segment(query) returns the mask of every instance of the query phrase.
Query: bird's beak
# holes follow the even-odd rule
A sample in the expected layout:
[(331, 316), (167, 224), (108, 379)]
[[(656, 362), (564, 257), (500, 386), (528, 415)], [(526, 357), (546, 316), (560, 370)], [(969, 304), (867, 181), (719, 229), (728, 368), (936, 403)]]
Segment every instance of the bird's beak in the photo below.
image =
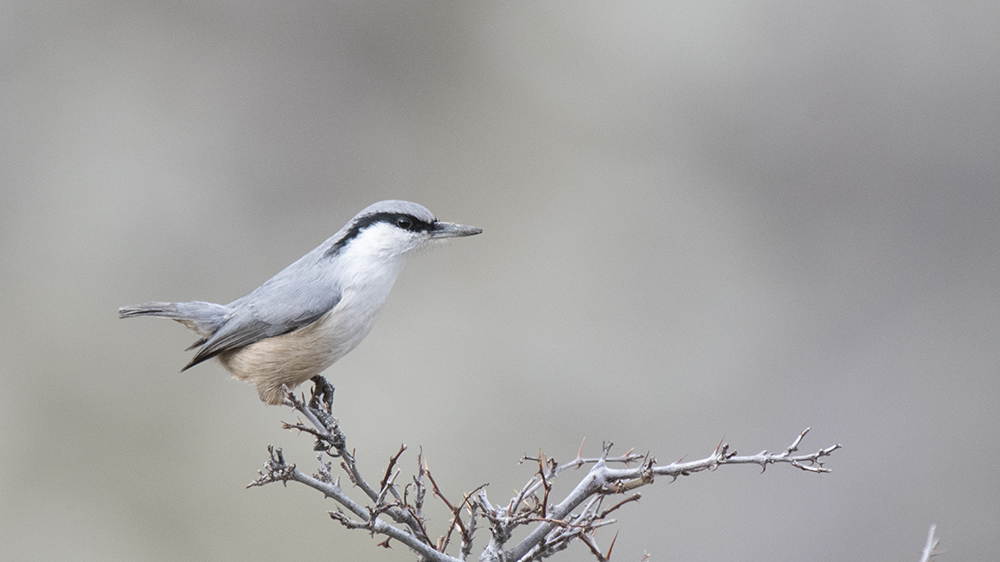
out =
[(470, 236), (482, 233), (482, 229), (465, 225), (437, 221), (433, 224), (433, 228), (430, 232), (432, 239), (441, 239), (445, 238)]

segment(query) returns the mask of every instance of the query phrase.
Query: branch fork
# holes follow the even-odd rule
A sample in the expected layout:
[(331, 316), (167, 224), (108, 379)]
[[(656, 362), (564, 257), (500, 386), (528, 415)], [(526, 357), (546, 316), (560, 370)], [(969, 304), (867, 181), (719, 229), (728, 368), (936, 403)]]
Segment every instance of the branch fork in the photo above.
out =
[[(796, 455), (809, 427), (800, 433), (784, 451), (775, 455), (764, 451), (755, 455), (740, 456), (723, 441), (704, 459), (658, 466), (651, 454), (639, 455), (630, 450), (622, 456), (611, 456), (612, 442), (603, 443), (600, 457), (584, 458), (582, 443), (575, 459), (563, 465), (540, 451), (536, 457), (523, 456), (519, 462), (534, 461), (537, 470), (507, 503), (495, 506), (488, 499), (485, 484), (464, 495), (461, 502), (449, 501), (432, 475), (421, 450), (417, 455), (417, 471), (405, 485), (399, 484), (399, 460), (407, 448), (404, 444), (391, 456), (377, 487), (370, 486), (356, 465), (354, 451), (347, 448), (346, 439), (332, 413), (333, 388), (321, 377), (315, 377), (312, 395), (308, 402), (285, 389), (285, 404), (302, 416), (296, 424), (284, 423), (282, 427), (312, 436), (320, 465), (314, 475), (306, 475), (284, 460), (282, 451), (269, 446), (269, 458), (251, 487), (292, 480), (317, 490), (340, 505), (328, 515), (347, 529), (362, 529), (385, 538), (378, 545), (389, 549), (390, 538), (410, 548), (422, 561), (443, 562), (468, 561), (480, 522), (485, 520), (490, 535), (478, 559), (483, 562), (529, 562), (546, 558), (567, 548), (575, 540), (582, 542), (599, 562), (610, 560), (617, 532), (604, 552), (595, 540), (598, 529), (617, 522), (608, 516), (642, 497), (633, 490), (654, 483), (656, 475), (676, 478), (733, 464), (757, 464), (763, 473), (768, 465), (784, 463), (811, 473), (830, 473), (821, 461), (841, 447), (838, 443), (810, 454)], [(422, 511), (428, 489), (451, 513), (446, 529), (437, 540), (431, 540)], [(552, 497), (553, 483), (565, 470), (585, 467), (591, 467), (569, 494), (556, 503)], [(332, 474), (328, 457), (340, 458), (340, 467), (363, 498), (362, 504), (349, 497)], [(526, 537), (510, 546), (514, 532), (522, 526), (534, 526)], [(607, 497), (632, 493), (605, 509)], [(458, 551), (448, 555), (457, 532)]]

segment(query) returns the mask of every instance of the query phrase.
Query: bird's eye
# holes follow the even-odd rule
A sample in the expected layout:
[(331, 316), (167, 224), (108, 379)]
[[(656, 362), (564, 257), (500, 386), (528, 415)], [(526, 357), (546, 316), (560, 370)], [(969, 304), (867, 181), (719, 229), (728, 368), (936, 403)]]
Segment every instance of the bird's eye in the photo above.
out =
[(403, 230), (409, 230), (412, 228), (413, 224), (412, 220), (408, 218), (404, 217), (397, 218), (396, 225)]

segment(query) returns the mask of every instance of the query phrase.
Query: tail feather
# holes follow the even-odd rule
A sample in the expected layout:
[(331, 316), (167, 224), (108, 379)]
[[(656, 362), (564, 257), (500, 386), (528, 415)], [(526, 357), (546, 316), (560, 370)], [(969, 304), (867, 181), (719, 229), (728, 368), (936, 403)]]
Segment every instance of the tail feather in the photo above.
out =
[(197, 348), (201, 346), (207, 342), (209, 338), (207, 337), (202, 337), (197, 340), (192, 344), (185, 349), (185, 351), (190, 351)]
[(129, 318), (127, 317), (146, 315), (172, 318), (179, 314), (177, 303), (157, 302), (150, 302), (139, 305), (120, 307), (118, 311), (120, 318)]
[(192, 347), (197, 347), (218, 330), (225, 321), (231, 310), (223, 305), (199, 301), (177, 303), (163, 302), (150, 302), (132, 306), (121, 307), (118, 312), (120, 318), (128, 318), (138, 316), (148, 316), (168, 318), (181, 323), (203, 338)]

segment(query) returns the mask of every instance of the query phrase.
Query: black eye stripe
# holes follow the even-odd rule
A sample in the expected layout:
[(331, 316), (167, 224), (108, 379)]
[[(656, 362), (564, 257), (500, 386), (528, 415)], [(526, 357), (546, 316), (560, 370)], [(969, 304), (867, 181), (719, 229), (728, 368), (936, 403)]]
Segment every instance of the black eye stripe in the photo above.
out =
[(351, 227), (345, 235), (328, 249), (323, 255), (327, 257), (334, 255), (351, 240), (359, 235), (365, 229), (373, 224), (383, 222), (411, 232), (425, 232), (433, 229), (433, 224), (408, 214), (404, 213), (378, 212), (359, 218)]

